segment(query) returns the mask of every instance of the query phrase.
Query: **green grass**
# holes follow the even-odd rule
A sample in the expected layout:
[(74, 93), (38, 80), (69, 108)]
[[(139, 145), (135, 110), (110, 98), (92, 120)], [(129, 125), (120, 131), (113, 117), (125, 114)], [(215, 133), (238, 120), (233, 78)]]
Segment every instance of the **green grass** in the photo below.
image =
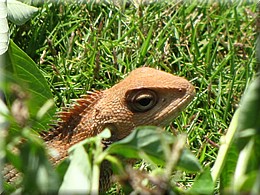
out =
[[(118, 82), (129, 72), (137, 67), (148, 66), (163, 70), (170, 73), (185, 77), (196, 86), (197, 95), (190, 105), (167, 129), (179, 132), (186, 132), (188, 136), (187, 145), (204, 166), (213, 166), (217, 155), (220, 137), (225, 133), (241, 98), (242, 94), (255, 74), (256, 65), (255, 58), (255, 21), (256, 3), (248, 1), (240, 1), (234, 2), (222, 1), (206, 3), (195, 1), (186, 2), (174, 1), (162, 1), (158, 3), (137, 4), (126, 2), (119, 5), (110, 3), (84, 3), (62, 2), (58, 1), (38, 4), (40, 9), (37, 15), (23, 26), (17, 26), (11, 25), (11, 39), (34, 60), (48, 82), (57, 106), (59, 108), (68, 104), (74, 99), (90, 90), (100, 90), (108, 88)], [(182, 178), (184, 186), (194, 179), (192, 175), (187, 175)]]

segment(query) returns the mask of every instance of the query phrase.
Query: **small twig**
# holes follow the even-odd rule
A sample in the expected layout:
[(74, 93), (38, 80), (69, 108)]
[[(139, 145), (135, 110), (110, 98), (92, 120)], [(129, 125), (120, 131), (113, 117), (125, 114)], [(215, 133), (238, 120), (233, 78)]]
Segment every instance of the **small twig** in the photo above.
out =
[(169, 181), (171, 177), (172, 172), (176, 166), (181, 156), (181, 155), (186, 143), (186, 135), (183, 134), (179, 136), (175, 144), (173, 145), (171, 155), (167, 162), (165, 169), (165, 177), (166, 181)]
[(212, 146), (216, 148), (219, 148), (219, 145), (211, 140), (206, 136), (204, 136), (204, 137), (208, 143)]

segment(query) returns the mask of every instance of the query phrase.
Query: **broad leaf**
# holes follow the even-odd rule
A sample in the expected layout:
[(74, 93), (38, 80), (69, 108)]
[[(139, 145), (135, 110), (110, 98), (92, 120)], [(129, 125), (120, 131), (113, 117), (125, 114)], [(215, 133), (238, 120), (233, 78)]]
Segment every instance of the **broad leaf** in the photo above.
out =
[(71, 151), (71, 153), (70, 157), (71, 161), (67, 171), (64, 177), (64, 179), (61, 186), (59, 190), (59, 194), (70, 193), (72, 193), (89, 194), (89, 193), (91, 189), (91, 182), (92, 178), (91, 174), (92, 172), (90, 160), (88, 155), (85, 150), (83, 145), (78, 143), (77, 147), (74, 147), (74, 150)]
[(217, 159), (215, 164), (212, 170), (212, 176), (215, 183), (219, 175), (221, 172), (220, 181), (220, 192), (224, 191), (231, 187), (234, 191), (234, 193), (238, 193), (246, 189), (252, 188), (254, 183), (251, 181), (255, 178), (253, 176), (259, 167), (260, 147), (260, 143), (259, 139), (260, 135), (259, 130), (260, 124), (259, 120), (260, 112), (260, 78), (256, 76), (256, 78), (250, 85), (246, 91), (242, 99), (240, 108), (236, 112), (232, 120), (231, 124), (229, 128), (226, 136), (222, 139), (223, 144), (221, 145)]
[[(227, 152), (226, 157), (223, 163), (224, 165), (223, 169), (221, 170), (220, 179), (220, 191), (224, 190), (229, 187), (232, 183), (238, 157), (238, 152), (237, 148), (233, 143)], [(225, 155), (222, 153), (218, 153), (218, 155)]]
[[(171, 148), (171, 145), (175, 143), (176, 138), (168, 133), (159, 128), (155, 127), (151, 127), (140, 127), (136, 129), (128, 136), (124, 139), (115, 143), (108, 147), (107, 152), (111, 154), (118, 154), (128, 158), (141, 158), (147, 155), (153, 162), (158, 164), (165, 165), (168, 156), (166, 154), (165, 147)], [(183, 149), (178, 165), (179, 167), (189, 171), (200, 171), (201, 169), (200, 164), (194, 155), (186, 149)]]
[[(30, 99), (27, 103), (30, 115), (30, 119), (32, 119), (32, 125), (31, 123), (33, 129), (44, 129), (48, 128), (47, 124), (49, 123), (52, 117), (55, 112), (55, 107), (50, 108), (49, 101), (52, 100), (52, 94), (48, 85), (45, 79), (41, 73), (32, 59), (16, 45), (11, 40), (10, 45), (8, 52), (8, 59), (6, 59), (6, 67), (11, 73), (16, 80), (21, 83), (22, 87), (24, 87), (29, 94)], [(43, 104), (47, 106), (47, 109), (43, 108)], [(47, 114), (42, 113), (43, 111)]]
[(192, 155), (194, 154), (192, 153), (187, 149), (184, 149), (181, 156), (180, 155), (180, 159), (178, 165), (179, 167), (187, 171), (194, 172), (194, 173), (198, 172), (202, 170), (201, 164), (200, 163), (196, 157), (196, 156)]
[(251, 188), (251, 194), (255, 194), (259, 193), (260, 189), (260, 167), (259, 167), (256, 174), (256, 178), (254, 182), (253, 188)]
[[(238, 147), (241, 149), (247, 144), (250, 138), (250, 137), (255, 136), (260, 136), (260, 76), (257, 76), (253, 82), (250, 85), (246, 91), (241, 101), (241, 105), (239, 111), (239, 115), (238, 134), (239, 140), (237, 143)], [(255, 151), (260, 151), (260, 146), (259, 144)], [(258, 156), (260, 157), (260, 152), (257, 152)]]
[[(39, 139), (32, 131), (28, 129), (25, 136), (27, 138), (27, 142), (21, 146), (21, 159), (23, 163), (22, 170), (24, 174), (22, 182), (23, 184), (23, 190), (24, 194), (38, 194), (55, 193), (58, 191), (58, 187), (60, 183), (57, 173), (54, 171), (53, 167), (48, 160), (44, 149), (43, 148), (42, 140)], [(32, 183), (32, 177), (35, 180)]]
[(0, 55), (1, 55), (7, 51), (9, 42), (9, 29), (7, 19), (7, 11), (6, 2), (0, 1)]
[(196, 177), (194, 184), (193, 184), (191, 189), (188, 190), (188, 194), (201, 194), (199, 195), (206, 194), (213, 194), (214, 190), (214, 184), (211, 176), (210, 169), (205, 169), (201, 174)]
[(14, 23), (14, 24), (21, 25), (28, 21), (30, 19), (31, 19), (34, 14), (38, 11), (38, 8), (31, 6), (15, 0), (8, 0), (7, 3), (7, 7), (8, 19)]
[[(101, 142), (102, 138), (109, 138), (111, 135), (109, 130), (107, 128), (95, 137), (90, 137), (76, 144), (69, 148), (69, 155), (70, 163), (66, 172), (64, 176), (64, 179), (61, 186), (59, 190), (59, 194), (74, 194), (72, 193), (81, 194), (90, 194), (90, 192), (96, 194), (98, 190), (100, 171), (100, 164), (103, 159), (99, 163), (97, 159), (100, 157), (103, 149)], [(84, 146), (88, 146), (86, 151)], [(95, 148), (94, 146), (95, 143)]]
[[(4, 149), (5, 139), (4, 141), (5, 134), (5, 130), (6, 130), (8, 126), (8, 122), (6, 118), (4, 116), (8, 114), (8, 109), (4, 102), (3, 102), (1, 98), (0, 99), (0, 170), (3, 170), (4, 168), (4, 156), (5, 154)], [(1, 176), (0, 179), (0, 194), (3, 190), (3, 180)]]

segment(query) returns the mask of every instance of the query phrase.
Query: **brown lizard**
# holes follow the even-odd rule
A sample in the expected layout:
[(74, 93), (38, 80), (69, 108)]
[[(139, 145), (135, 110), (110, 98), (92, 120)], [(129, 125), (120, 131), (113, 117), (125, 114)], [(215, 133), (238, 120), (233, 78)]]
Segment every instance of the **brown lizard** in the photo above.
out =
[[(59, 113), (59, 121), (54, 129), (46, 133), (42, 136), (46, 144), (48, 149), (55, 149), (58, 155), (50, 159), (55, 165), (68, 156), (68, 148), (88, 137), (94, 136), (98, 134), (106, 128), (110, 128), (112, 136), (109, 141), (114, 142), (120, 140), (128, 135), (136, 126), (147, 125), (164, 126), (173, 119), (188, 105), (195, 95), (195, 91), (193, 85), (185, 79), (168, 73), (151, 68), (143, 67), (134, 70), (122, 81), (110, 88), (99, 92), (94, 92), (79, 99), (75, 103), (71, 108), (66, 111)], [(102, 177), (101, 179), (101, 186), (102, 188)]]

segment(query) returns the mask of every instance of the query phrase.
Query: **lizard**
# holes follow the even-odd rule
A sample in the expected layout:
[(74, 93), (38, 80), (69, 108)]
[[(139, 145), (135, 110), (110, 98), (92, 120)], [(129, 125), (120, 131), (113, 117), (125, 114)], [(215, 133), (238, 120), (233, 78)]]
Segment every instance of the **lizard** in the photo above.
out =
[[(134, 70), (123, 80), (110, 88), (102, 91), (95, 91), (91, 94), (85, 95), (75, 101), (73, 105), (68, 109), (60, 112), (58, 115), (59, 120), (53, 129), (40, 135), (45, 142), (47, 150), (55, 150), (57, 155), (51, 157), (51, 161), (54, 165), (59, 163), (68, 156), (68, 149), (75, 144), (89, 137), (95, 136), (100, 133), (106, 128), (109, 128), (111, 132), (111, 138), (109, 138), (109, 144), (122, 139), (129, 135), (134, 128), (138, 126), (150, 125), (159, 126), (164, 126), (177, 117), (182, 110), (189, 104), (195, 95), (195, 88), (189, 81), (184, 78), (152, 68), (146, 67), (142, 67)], [(102, 181), (107, 179), (102, 178), (101, 172), (101, 188), (108, 188), (103, 186), (109, 181)], [(12, 180), (12, 175), (7, 173), (4, 177), (8, 180)]]

